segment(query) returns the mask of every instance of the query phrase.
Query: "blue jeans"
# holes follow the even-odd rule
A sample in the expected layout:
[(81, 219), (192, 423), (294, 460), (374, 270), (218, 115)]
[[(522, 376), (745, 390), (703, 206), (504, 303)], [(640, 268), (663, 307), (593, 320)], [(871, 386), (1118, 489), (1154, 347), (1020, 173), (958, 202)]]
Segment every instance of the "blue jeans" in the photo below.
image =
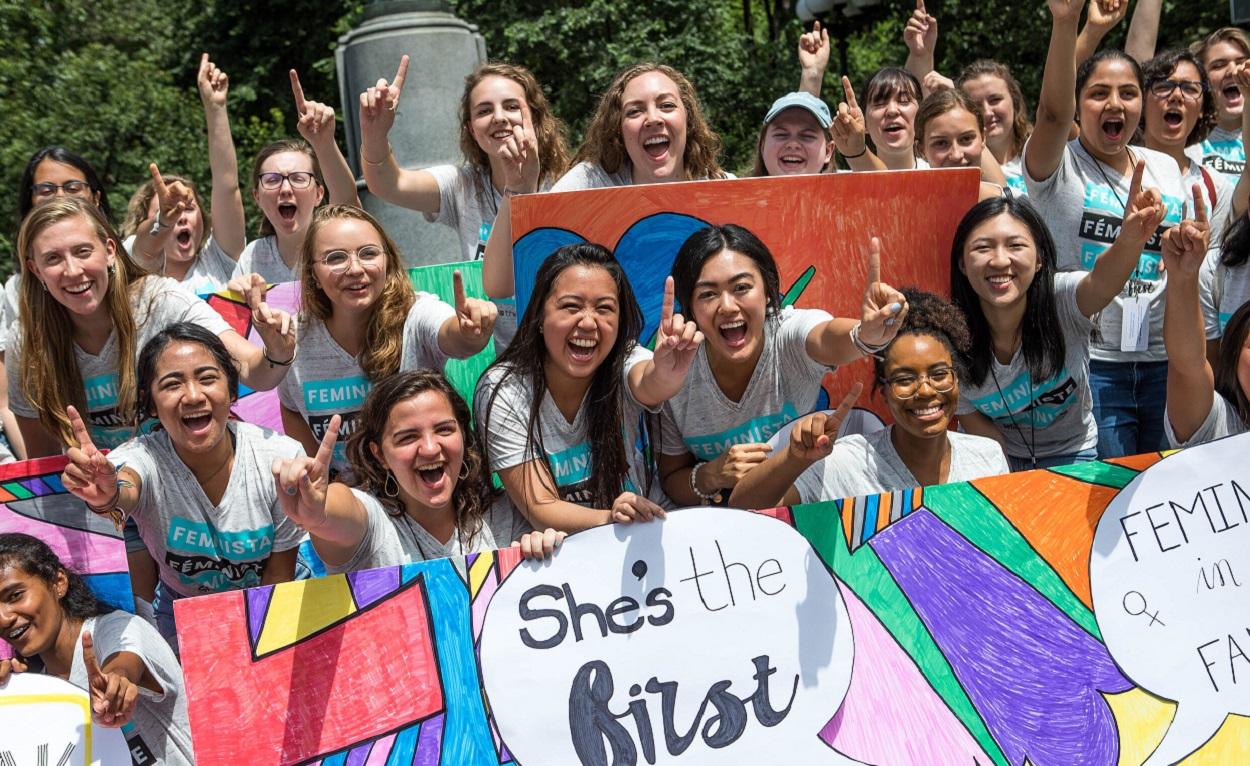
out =
[(1042, 469), (1065, 466), (1077, 463), (1090, 462), (1098, 459), (1096, 448), (1090, 448), (1073, 453), (1068, 453), (1037, 458), (1035, 467), (1029, 457), (1016, 457), (1008, 456), (1008, 460), (1011, 470), (1015, 472), (1029, 470), (1034, 468)]
[(1166, 398), (1167, 362), (1109, 362), (1090, 360), (1090, 384), (1093, 397), (1094, 414), (1098, 428), (1098, 458), (1105, 459), (1155, 452), (1166, 447), (1164, 423)]

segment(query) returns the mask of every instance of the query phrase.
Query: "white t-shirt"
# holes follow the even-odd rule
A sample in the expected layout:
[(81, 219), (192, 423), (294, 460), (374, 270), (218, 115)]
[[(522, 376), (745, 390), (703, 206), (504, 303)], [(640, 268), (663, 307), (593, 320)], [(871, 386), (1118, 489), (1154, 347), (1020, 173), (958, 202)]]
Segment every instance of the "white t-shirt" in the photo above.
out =
[[(145, 278), (132, 297), (131, 306), (137, 330), (135, 358), (125, 362), (134, 366), (143, 347), (149, 340), (172, 324), (183, 321), (190, 322), (219, 335), (231, 329), (224, 319), (205, 302), (170, 278), (150, 276)], [(114, 329), (98, 355), (92, 355), (75, 345), (74, 351), (86, 396), (88, 426), (96, 446), (102, 448), (116, 447), (134, 435), (127, 418), (117, 410), (118, 369), (121, 362), (117, 357), (117, 335)], [(38, 419), (38, 413), (22, 392), (20, 382), (21, 359), (20, 324), (15, 330), (6, 353), (6, 368), (10, 398), (10, 409), (18, 416)]]
[(1092, 395), (1089, 383), (1089, 344), (1091, 320), (1080, 313), (1076, 298), (1076, 289), (1086, 272), (1060, 272), (1054, 276), (1054, 293), (1059, 322), (1065, 346), (1064, 366), (1058, 373), (1043, 381), (1033, 380), (1024, 359), (1023, 349), (1018, 349), (1006, 366), (992, 357), (990, 371), (979, 386), (965, 378), (960, 381), (960, 398), (956, 414), (979, 412), (994, 421), (1005, 441), (1007, 453), (1013, 457), (1029, 458), (1031, 448), (1039, 458), (1074, 453), (1097, 445), (1097, 426), (1092, 409)]
[(615, 173), (609, 173), (597, 164), (587, 161), (578, 163), (568, 170), (551, 188), (552, 192), (576, 191), (580, 190), (628, 186), (633, 184), (631, 168), (628, 162), (622, 163), (622, 167)]
[[(1095, 261), (1114, 241), (1121, 228), (1124, 206), (1132, 176), (1120, 176), (1111, 168), (1093, 158), (1077, 139), (1067, 143), (1060, 165), (1048, 179), (1039, 181), (1026, 176), (1029, 198), (1049, 227), (1058, 252), (1058, 268), (1064, 271), (1092, 269)], [(1158, 188), (1166, 208), (1166, 216), (1155, 236), (1148, 241), (1140, 256), (1138, 267), (1119, 295), (1095, 319), (1096, 332), (1090, 350), (1092, 359), (1111, 362), (1166, 360), (1162, 333), (1165, 281), (1160, 272), (1162, 231), (1180, 222), (1189, 193), (1183, 182), (1178, 164), (1170, 156), (1143, 147), (1132, 146), (1132, 156), (1146, 160), (1144, 186)], [(1121, 351), (1121, 322), (1127, 301), (1145, 300), (1149, 320), (1148, 347), (1143, 351)]]
[[(599, 426), (589, 404), (584, 399), (572, 423), (566, 420), (548, 391), (544, 393), (540, 406), (539, 423), (542, 438), (541, 445), (529, 432), (532, 392), (530, 381), (517, 374), (505, 374), (505, 368), (499, 365), (488, 368), (479, 382), (475, 398), (475, 419), (484, 441), (491, 471), (499, 471), (537, 459), (540, 449), (545, 453), (558, 496), (565, 501), (590, 507), (589, 481), (592, 475), (589, 430)], [(622, 483), (625, 490), (642, 493), (647, 486), (645, 463), (641, 452), (639, 423), (644, 407), (634, 399), (628, 383), (628, 373), (633, 366), (651, 358), (651, 352), (636, 343), (624, 364), (623, 383), (626, 398), (623, 404), (624, 439), (630, 460), (630, 471)]]
[(1231, 131), (1216, 126), (1205, 140), (1186, 149), (1188, 155), (1210, 169), (1222, 175), (1234, 186), (1238, 181), (1245, 163), (1245, 154), (1241, 128)]
[[(802, 503), (808, 503), (911, 489), (921, 485), (899, 456), (891, 440), (892, 426), (866, 435), (852, 434), (838, 438), (830, 455), (809, 467), (794, 483)], [(998, 442), (988, 438), (951, 431), (947, 435), (951, 449), (948, 484), (1009, 473), (1010, 467)]]
[(829, 369), (809, 356), (806, 347), (807, 337), (819, 324), (830, 320), (832, 316), (823, 310), (786, 307), (776, 317), (765, 320), (763, 349), (741, 399), (735, 402), (726, 397), (715, 380), (708, 362), (706, 344), (700, 346), (681, 391), (662, 406), (660, 430), (661, 452), (672, 455), (692, 453), (697, 460), (710, 461), (735, 444), (766, 441), (787, 423), (812, 411), (818, 399), (822, 377)]
[(138, 656), (162, 690), (160, 695), (140, 685), (134, 711), (129, 723), (122, 727), (134, 763), (170, 766), (193, 766), (195, 759), (193, 751), (182, 670), (170, 647), (153, 626), (136, 616), (122, 611), (113, 611), (84, 621), (77, 640), (68, 681), (89, 691), (89, 681), (82, 650), (82, 633), (90, 630), (97, 661), (102, 668), (110, 658), (121, 652), (128, 652)]
[[(334, 414), (339, 414), (342, 420), (332, 466), (341, 472), (349, 467), (344, 453), (347, 437), (355, 431), (359, 413), (374, 381), (368, 379), (357, 358), (349, 354), (334, 339), (323, 321), (308, 315), (301, 315), (296, 359), (278, 389), (279, 400), (285, 408), (300, 415), (308, 425), (315, 439), (322, 440)], [(420, 292), (410, 309), (403, 330), (403, 349), (400, 370), (430, 368), (442, 371), (447, 358), (438, 345), (438, 333), (443, 321), (455, 314), (454, 309), (431, 294)]]
[(20, 302), (19, 293), (21, 274), (18, 272), (13, 274), (5, 281), (2, 294), (0, 294), (0, 352), (4, 352), (7, 348), (10, 337), (13, 337), (13, 328), (18, 322), (20, 314)]
[(500, 496), (487, 508), (482, 520), (482, 527), (470, 538), (457, 532), (445, 543), (439, 541), (417, 522), (405, 515), (391, 515), (375, 497), (353, 488), (351, 493), (363, 504), (366, 514), (366, 526), (364, 535), (351, 559), (340, 567), (327, 564), (327, 572), (333, 574), (459, 556), (507, 547), (532, 529), (504, 494)]
[(272, 234), (247, 243), (237, 263), (238, 273), (243, 274), (257, 273), (270, 284), (295, 281), (299, 279), (298, 264), (293, 268), (287, 266), (281, 257), (276, 236)]
[(1210, 411), (1200, 426), (1190, 438), (1183, 442), (1177, 439), (1169, 416), (1165, 411), (1165, 435), (1170, 445), (1175, 448), (1195, 446), (1228, 436), (1240, 434), (1250, 430), (1250, 426), (1240, 417), (1235, 406), (1219, 393), (1215, 391)]
[(247, 423), (232, 421), (227, 426), (235, 437), (235, 457), (228, 484), (219, 504), (212, 505), (191, 470), (178, 457), (166, 431), (160, 430), (131, 440), (109, 454), (110, 462), (133, 469), (142, 481), (140, 500), (132, 513), (144, 542), (159, 566), (161, 580), (181, 595), (192, 596), (258, 586), (269, 555), (299, 546), (304, 534), (281, 510), (271, 466), (275, 458), (289, 459), (304, 454), (304, 448), (294, 439)]
[[(183, 287), (197, 294), (212, 293), (226, 288), (231, 279), (239, 275), (239, 264), (227, 254), (210, 235), (188, 271), (180, 282)], [(124, 245), (128, 253), (133, 256), (136, 234), (125, 238)]]

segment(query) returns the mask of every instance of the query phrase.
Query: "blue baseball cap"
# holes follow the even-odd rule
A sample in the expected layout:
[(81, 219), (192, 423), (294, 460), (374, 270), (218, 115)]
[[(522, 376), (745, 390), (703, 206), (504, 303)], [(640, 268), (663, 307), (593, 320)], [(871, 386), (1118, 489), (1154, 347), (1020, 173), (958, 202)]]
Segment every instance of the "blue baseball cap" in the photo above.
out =
[(815, 117), (822, 128), (830, 128), (832, 121), (829, 107), (820, 99), (808, 92), (790, 92), (773, 103), (764, 120), (764, 124), (768, 124), (783, 111), (790, 108), (800, 108), (806, 110)]

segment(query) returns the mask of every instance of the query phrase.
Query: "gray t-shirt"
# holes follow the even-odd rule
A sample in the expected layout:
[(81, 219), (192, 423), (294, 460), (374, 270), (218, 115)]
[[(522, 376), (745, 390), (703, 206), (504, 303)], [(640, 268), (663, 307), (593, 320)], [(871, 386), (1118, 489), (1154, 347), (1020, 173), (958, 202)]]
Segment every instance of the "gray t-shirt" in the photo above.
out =
[[(899, 456), (891, 440), (892, 426), (866, 435), (852, 434), (838, 438), (830, 455), (809, 467), (794, 483), (802, 504), (911, 489), (921, 485)], [(948, 484), (1009, 473), (1010, 467), (998, 442), (988, 438), (951, 431), (947, 435), (951, 449)]]
[(1220, 263), (1221, 252), (1217, 247), (1212, 247), (1204, 261), (1200, 275), (1200, 295), (1207, 340), (1221, 337), (1230, 318), (1240, 307), (1250, 301), (1250, 260), (1232, 268)]
[(134, 764), (174, 766), (191, 766), (195, 763), (182, 670), (169, 645), (152, 626), (137, 616), (120, 610), (84, 620), (77, 640), (68, 680), (78, 687), (89, 690), (88, 676), (82, 650), (82, 632), (90, 631), (97, 662), (103, 667), (111, 657), (123, 651), (137, 655), (163, 691), (159, 694), (140, 686), (131, 721), (122, 727)]
[[(1159, 229), (1142, 251), (1137, 268), (1119, 295), (1095, 319), (1095, 332), (1089, 355), (1096, 360), (1113, 362), (1166, 360), (1162, 330), (1165, 282), (1160, 271), (1162, 232), (1180, 222), (1189, 196), (1176, 161), (1167, 155), (1143, 147), (1132, 146), (1132, 156), (1146, 160), (1144, 186), (1158, 189), (1166, 206), (1166, 216)], [(1132, 176), (1119, 176), (1116, 171), (1093, 158), (1077, 139), (1068, 143), (1058, 168), (1047, 180), (1039, 181), (1026, 176), (1029, 197), (1049, 227), (1057, 248), (1059, 270), (1091, 270), (1096, 259), (1113, 243), (1121, 228), (1124, 206)], [(1127, 301), (1145, 301), (1149, 319), (1148, 345), (1145, 351), (1121, 351), (1121, 323)]]
[[(226, 288), (231, 279), (239, 275), (239, 264), (227, 254), (210, 235), (191, 267), (180, 282), (183, 287), (197, 294), (212, 293)], [(133, 257), (136, 235), (131, 235), (124, 240), (124, 246)]]
[(276, 236), (272, 234), (247, 243), (237, 263), (238, 273), (245, 275), (252, 273), (258, 274), (269, 283), (280, 283), (299, 280), (298, 264), (293, 268), (287, 266), (281, 257)]
[(1198, 161), (1208, 168), (1222, 175), (1233, 185), (1237, 183), (1245, 163), (1245, 151), (1240, 127), (1232, 131), (1216, 126), (1205, 140), (1186, 149), (1186, 154)]
[(19, 292), (21, 275), (18, 271), (12, 275), (5, 281), (2, 294), (0, 294), (0, 353), (5, 352), (8, 346), (9, 338), (13, 336), (13, 329), (19, 320), (20, 312), (20, 303)]
[(340, 567), (327, 564), (327, 572), (332, 574), (459, 556), (507, 547), (532, 529), (504, 494), (497, 497), (482, 518), (483, 526), (470, 538), (457, 532), (445, 543), (439, 541), (422, 526), (406, 515), (392, 516), (375, 497), (353, 488), (351, 493), (363, 504), (366, 515), (366, 526), (364, 535), (351, 559)]
[(832, 318), (824, 310), (787, 307), (776, 317), (765, 321), (763, 350), (741, 399), (735, 403), (723, 394), (708, 364), (706, 344), (699, 347), (683, 388), (662, 407), (660, 431), (661, 452), (672, 455), (691, 454), (699, 461), (710, 461), (735, 444), (766, 441), (785, 424), (812, 411), (817, 403), (822, 377), (830, 369), (808, 356), (806, 338), (818, 325)]
[[(531, 389), (529, 380), (518, 374), (505, 375), (504, 367), (492, 366), (481, 376), (475, 396), (475, 411), (477, 426), (482, 432), (491, 471), (498, 471), (537, 459), (540, 447), (529, 431)], [(596, 426), (594, 414), (584, 399), (572, 423), (565, 419), (549, 393), (545, 392), (540, 406), (539, 421), (542, 439), (541, 448), (545, 453), (558, 496), (565, 501), (590, 507), (588, 484), (592, 474), (589, 429)], [(628, 383), (628, 373), (633, 366), (651, 358), (651, 352), (636, 343), (624, 364), (623, 438), (631, 459), (630, 472), (623, 482), (626, 491), (642, 492), (648, 485), (640, 438), (639, 422), (644, 408), (634, 398)]]
[[(322, 320), (303, 314), (298, 337), (299, 348), (294, 362), (278, 388), (279, 401), (285, 408), (300, 415), (308, 425), (315, 439), (322, 440), (333, 414), (342, 417), (339, 440), (335, 447), (333, 467), (341, 471), (348, 468), (345, 452), (346, 439), (356, 428), (358, 415), (373, 384), (360, 366), (358, 359), (347, 352), (335, 341)], [(438, 332), (443, 321), (454, 314), (454, 309), (431, 294), (419, 293), (405, 320), (401, 370), (427, 367), (442, 371), (447, 358), (438, 345)]]
[(631, 168), (628, 163), (623, 163), (621, 168), (615, 173), (609, 173), (597, 164), (587, 161), (578, 163), (568, 170), (551, 188), (551, 192), (560, 192), (628, 186), (633, 184)]
[(1018, 155), (1001, 165), (1002, 170), (1006, 178), (1008, 187), (1014, 196), (1027, 196), (1028, 192), (1026, 183), (1024, 177), (1024, 173), (1022, 155)]
[(135, 438), (108, 454), (111, 463), (133, 469), (142, 481), (140, 500), (132, 513), (144, 543), (158, 564), (161, 580), (184, 597), (258, 586), (269, 555), (299, 546), (304, 534), (280, 509), (272, 468), (274, 458), (291, 459), (305, 452), (296, 440), (248, 423), (231, 421), (228, 427), (235, 437), (234, 466), (220, 503), (212, 505), (192, 472), (176, 453), (167, 433), (163, 430)]
[[(135, 358), (124, 363), (136, 365), (139, 352), (148, 341), (171, 324), (184, 321), (190, 322), (219, 335), (231, 329), (227, 322), (205, 302), (173, 280), (165, 277), (145, 277), (133, 294), (131, 305), (137, 331)], [(114, 329), (98, 355), (92, 355), (75, 345), (74, 351), (86, 396), (88, 426), (96, 446), (102, 448), (116, 447), (134, 435), (127, 419), (117, 408), (118, 370), (122, 362), (118, 359), (117, 336)], [(6, 354), (6, 368), (10, 398), (10, 409), (18, 416), (38, 419), (38, 413), (22, 392), (20, 382), (21, 358), (20, 325), (15, 329)]]
[(1097, 425), (1092, 413), (1092, 396), (1089, 384), (1089, 334), (1093, 323), (1079, 311), (1075, 292), (1086, 272), (1060, 272), (1054, 278), (1055, 301), (1065, 348), (1064, 366), (1058, 373), (1043, 381), (1033, 380), (1024, 359), (1023, 350), (1019, 348), (1006, 366), (992, 358), (990, 371), (980, 385), (974, 385), (971, 380), (962, 380), (957, 414), (980, 412), (994, 421), (1005, 441), (1007, 453), (1013, 457), (1029, 458), (1031, 448), (1039, 458), (1074, 453), (1097, 445)]
[[(1221, 319), (1220, 308), (1222, 284), (1217, 288), (1216, 281), (1228, 275), (1221, 272), (1218, 265), (1223, 237), (1227, 229), (1232, 223), (1232, 202), (1234, 188), (1222, 174), (1207, 169), (1205, 176), (1198, 162), (1191, 161), (1183, 178), (1186, 189), (1198, 184), (1206, 201), (1210, 224), (1210, 246), (1200, 272), (1200, 301), (1207, 339), (1219, 338), (1231, 311)], [(1216, 199), (1211, 199), (1213, 188)], [(1234, 290), (1243, 286), (1234, 284)]]
[(1165, 434), (1169, 444), (1175, 448), (1194, 446), (1225, 437), (1240, 434), (1250, 430), (1250, 425), (1243, 421), (1234, 405), (1217, 392), (1214, 392), (1212, 406), (1204, 421), (1190, 438), (1183, 442), (1177, 439), (1169, 415), (1165, 411)]

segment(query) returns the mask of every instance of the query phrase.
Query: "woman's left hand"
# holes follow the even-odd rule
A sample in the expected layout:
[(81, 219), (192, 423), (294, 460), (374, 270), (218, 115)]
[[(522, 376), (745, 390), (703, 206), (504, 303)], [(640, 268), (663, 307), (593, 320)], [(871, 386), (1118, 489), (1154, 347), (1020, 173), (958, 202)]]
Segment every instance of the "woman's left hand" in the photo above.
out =
[(656, 370), (667, 379), (680, 378), (684, 379), (704, 338), (703, 334), (692, 321), (686, 320), (678, 313), (674, 313), (674, 282), (671, 276), (666, 278), (660, 323), (657, 332), (653, 360)]
[(103, 672), (95, 656), (91, 635), (89, 631), (82, 634), (82, 656), (86, 667), (93, 719), (97, 724), (111, 728), (119, 728), (129, 722), (134, 711), (139, 691), (138, 687), (126, 677), (118, 673)]
[(870, 240), (868, 252), (868, 282), (863, 299), (859, 337), (866, 344), (872, 346), (885, 346), (896, 336), (908, 311), (906, 299), (901, 292), (880, 280), (881, 245), (878, 238), (874, 237)]
[(522, 107), (522, 125), (512, 127), (512, 135), (505, 139), (499, 147), (498, 156), (504, 163), (505, 171), (504, 186), (505, 192), (525, 194), (532, 193), (537, 191), (542, 171), (537, 140), (531, 121), (529, 109)]
[(519, 548), (523, 559), (543, 560), (551, 558), (556, 550), (563, 542), (567, 536), (566, 532), (556, 530), (548, 527), (545, 531), (533, 531), (524, 535), (510, 546), (514, 548)]
[(296, 70), (290, 69), (289, 74), (298, 122), (297, 128), (302, 137), (315, 148), (322, 147), (335, 141), (335, 113), (333, 108), (326, 104), (306, 99)]
[(253, 304), (249, 299), (249, 304), (253, 306), (252, 315), (252, 324), (263, 342), (266, 355), (275, 362), (286, 363), (293, 361), (296, 350), (296, 338), (292, 316), (284, 310), (269, 306), (262, 298)]
[(453, 288), (456, 314), (462, 336), (466, 337), (489, 338), (498, 315), (498, 307), (491, 301), (468, 297), (465, 290), (462, 276), (459, 270), (454, 270), (453, 275)]

